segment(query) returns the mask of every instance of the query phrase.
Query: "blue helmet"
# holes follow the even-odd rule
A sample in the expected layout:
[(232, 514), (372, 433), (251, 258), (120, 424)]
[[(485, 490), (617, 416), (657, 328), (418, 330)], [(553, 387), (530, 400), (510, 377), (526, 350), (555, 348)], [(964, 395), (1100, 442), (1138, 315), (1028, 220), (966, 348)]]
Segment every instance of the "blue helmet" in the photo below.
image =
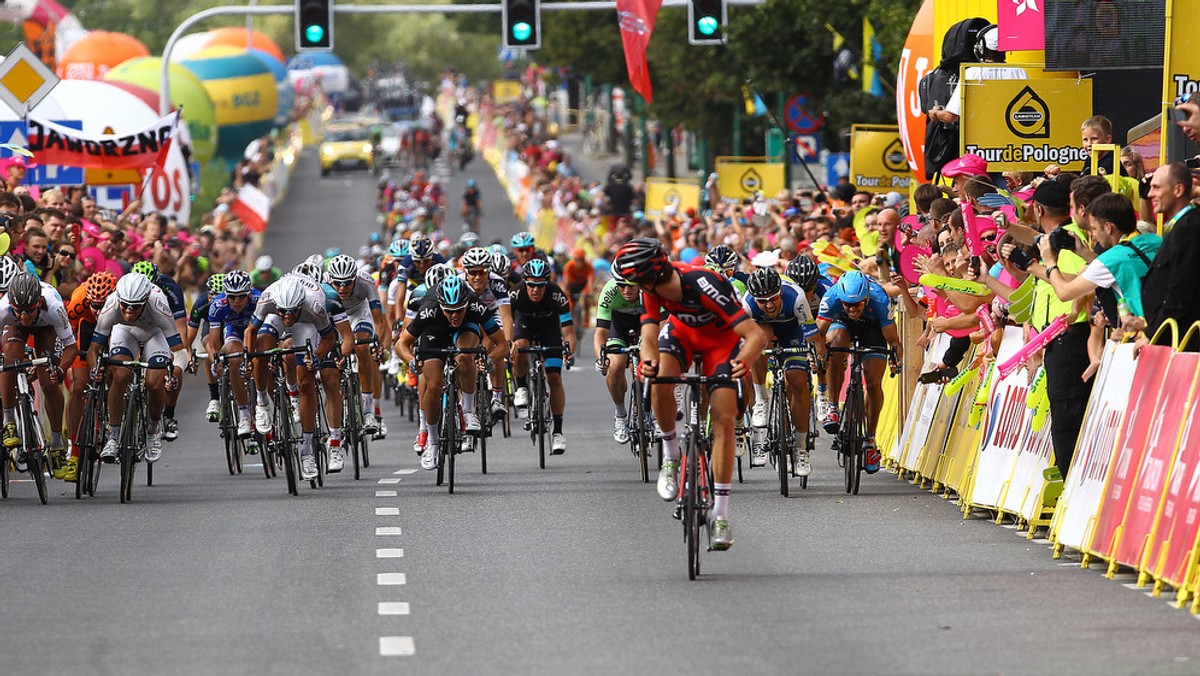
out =
[(467, 184), (466, 184), (468, 188), (472, 188), (476, 187), (476, 180), (474, 179), (468, 179)]
[(438, 302), (443, 309), (452, 310), (459, 309), (467, 305), (469, 296), (468, 288), (464, 280), (456, 275), (451, 275), (442, 281), (438, 289)]
[(401, 259), (409, 254), (409, 244), (408, 240), (402, 239), (398, 239), (389, 246), (388, 253), (392, 258)]
[(541, 279), (550, 277), (550, 268), (544, 259), (537, 258), (533, 258), (524, 265), (523, 272), (524, 279)]
[(868, 298), (870, 289), (870, 282), (866, 275), (860, 271), (855, 270), (847, 272), (841, 276), (838, 282), (840, 299), (845, 303), (854, 304), (862, 302)]
[(523, 248), (535, 246), (535, 241), (533, 235), (525, 230), (514, 235), (513, 236), (510, 241), (510, 246), (513, 248)]
[(434, 244), (429, 238), (423, 235), (417, 235), (412, 238), (410, 242), (410, 249), (409, 253), (414, 260), (426, 260), (432, 258), (434, 254)]

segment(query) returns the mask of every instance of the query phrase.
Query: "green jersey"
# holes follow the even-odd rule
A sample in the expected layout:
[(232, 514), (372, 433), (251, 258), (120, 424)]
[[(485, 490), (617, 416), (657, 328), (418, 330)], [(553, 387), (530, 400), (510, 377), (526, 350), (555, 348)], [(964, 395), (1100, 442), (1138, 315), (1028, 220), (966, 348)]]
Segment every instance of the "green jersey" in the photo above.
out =
[(636, 326), (640, 324), (640, 319), (643, 312), (643, 306), (640, 292), (635, 301), (627, 301), (622, 294), (619, 286), (615, 280), (609, 280), (604, 286), (600, 294), (597, 309), (597, 328), (610, 328), (614, 320), (626, 326)]

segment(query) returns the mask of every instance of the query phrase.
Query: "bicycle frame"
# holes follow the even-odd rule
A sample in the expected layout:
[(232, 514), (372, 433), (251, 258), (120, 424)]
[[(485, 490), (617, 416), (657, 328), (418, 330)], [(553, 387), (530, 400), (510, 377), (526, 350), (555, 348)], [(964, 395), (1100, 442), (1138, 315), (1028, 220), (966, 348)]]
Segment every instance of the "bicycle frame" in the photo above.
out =
[[(45, 453), (45, 440), (31, 385), (29, 379), (31, 370), (49, 363), (49, 359), (45, 357), (30, 359), (32, 351), (26, 348), (26, 359), (3, 365), (0, 372), (14, 372), (15, 378), (16, 412), (18, 432), (21, 442), (20, 453), (24, 455), (27, 471), (35, 484), (40, 501), (43, 505), (48, 503), (48, 490), (44, 471), (49, 468), (49, 461)], [(2, 479), (7, 497), (7, 474)], [(6, 454), (4, 461), (6, 473), (9, 460)]]
[(459, 410), (459, 387), (457, 375), (457, 356), (467, 354), (480, 356), (486, 354), (484, 347), (475, 347), (465, 348), (455, 347), (447, 349), (422, 349), (419, 355), (420, 359), (440, 358), (442, 362), (443, 380), (441, 393), (442, 403), (441, 419), (439, 423), (441, 437), (438, 452), (437, 475), (436, 485), (447, 484), (449, 493), (453, 494), (455, 478), (455, 458), (461, 451), (461, 442), (463, 435), (462, 419)]

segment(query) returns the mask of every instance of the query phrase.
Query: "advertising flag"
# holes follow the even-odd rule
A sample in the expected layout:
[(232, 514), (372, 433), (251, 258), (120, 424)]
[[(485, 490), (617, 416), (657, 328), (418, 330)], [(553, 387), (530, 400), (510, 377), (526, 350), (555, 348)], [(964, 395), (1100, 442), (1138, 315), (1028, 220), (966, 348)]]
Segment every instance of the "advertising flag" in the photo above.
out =
[(652, 101), (652, 87), (646, 57), (646, 50), (652, 35), (662, 0), (617, 0), (617, 8), (629, 80), (632, 86), (648, 103)]

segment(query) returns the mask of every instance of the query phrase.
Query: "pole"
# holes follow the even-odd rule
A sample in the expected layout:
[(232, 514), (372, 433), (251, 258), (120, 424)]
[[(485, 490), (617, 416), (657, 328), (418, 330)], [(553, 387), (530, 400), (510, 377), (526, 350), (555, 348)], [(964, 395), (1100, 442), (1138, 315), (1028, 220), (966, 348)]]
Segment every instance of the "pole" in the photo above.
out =
[(653, 150), (647, 127), (647, 105), (639, 94), (637, 101), (638, 105), (639, 132), (641, 140), (641, 168), (643, 181), (651, 175), (650, 160), (650, 155)]
[(734, 102), (733, 118), (732, 155), (738, 157), (742, 156), (742, 102), (740, 100)]
[(666, 146), (666, 172), (668, 177), (673, 179), (677, 177), (675, 152), (676, 152), (674, 137), (674, 128), (669, 128), (665, 130)]
[[(790, 153), (788, 151), (787, 137), (785, 135), (781, 158), (783, 164), (784, 184), (789, 193), (792, 189), (792, 185)], [(776, 105), (779, 111), (780, 117), (786, 117), (786, 95), (782, 92), (777, 92)]]

